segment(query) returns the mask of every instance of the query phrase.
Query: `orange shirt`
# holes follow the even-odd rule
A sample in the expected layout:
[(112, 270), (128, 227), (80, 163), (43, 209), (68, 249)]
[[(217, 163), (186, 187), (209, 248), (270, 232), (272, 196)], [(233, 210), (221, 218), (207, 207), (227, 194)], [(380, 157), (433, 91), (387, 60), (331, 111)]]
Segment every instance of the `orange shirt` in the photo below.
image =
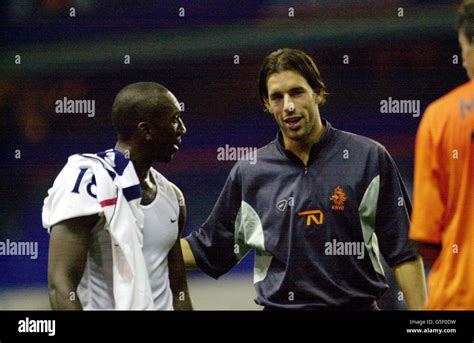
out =
[(416, 138), (415, 155), (415, 170), (412, 221), (410, 235), (411, 239), (428, 243), (441, 244), (442, 250), (431, 270), (428, 283), (428, 299), (427, 310), (474, 310), (474, 80), (460, 86), (431, 104), (427, 109), (421, 121)]

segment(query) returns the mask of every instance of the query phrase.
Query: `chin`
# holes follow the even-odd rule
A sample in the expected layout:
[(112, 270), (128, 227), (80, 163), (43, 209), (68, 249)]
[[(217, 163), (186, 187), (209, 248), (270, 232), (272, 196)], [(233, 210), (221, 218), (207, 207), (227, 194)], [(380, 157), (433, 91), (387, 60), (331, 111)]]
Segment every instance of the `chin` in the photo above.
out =
[(305, 136), (304, 132), (299, 132), (299, 130), (297, 131), (288, 131), (285, 133), (286, 137), (292, 140), (297, 141), (302, 140), (306, 137)]

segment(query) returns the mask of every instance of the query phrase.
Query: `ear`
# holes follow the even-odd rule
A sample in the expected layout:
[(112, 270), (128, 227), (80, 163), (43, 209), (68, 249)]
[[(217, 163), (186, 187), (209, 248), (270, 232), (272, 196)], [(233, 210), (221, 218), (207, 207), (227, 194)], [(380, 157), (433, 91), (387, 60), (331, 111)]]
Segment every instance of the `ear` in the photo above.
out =
[(137, 125), (137, 131), (141, 137), (142, 137), (146, 140), (151, 140), (152, 138), (152, 127), (150, 123), (146, 122), (139, 122)]
[(322, 102), (323, 98), (321, 94), (315, 92), (313, 93), (313, 97), (314, 99), (316, 104), (318, 105)]
[(265, 110), (267, 113), (272, 114), (271, 110), (270, 109), (270, 105), (268, 101), (268, 98), (264, 100), (264, 104)]

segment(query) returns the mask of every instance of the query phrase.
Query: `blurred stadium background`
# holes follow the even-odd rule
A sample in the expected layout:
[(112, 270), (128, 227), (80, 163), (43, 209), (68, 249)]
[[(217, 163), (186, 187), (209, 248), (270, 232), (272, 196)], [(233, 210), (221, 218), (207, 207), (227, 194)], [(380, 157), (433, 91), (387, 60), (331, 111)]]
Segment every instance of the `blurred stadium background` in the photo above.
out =
[[(168, 87), (185, 105), (184, 119), (188, 130), (180, 151), (169, 165), (158, 164), (156, 168), (181, 188), (187, 198), (188, 210), (187, 233), (198, 228), (210, 211), (233, 164), (217, 160), (217, 148), (225, 145), (259, 147), (273, 139), (277, 131), (271, 117), (263, 112), (258, 101), (257, 75), (264, 56), (281, 47), (300, 48), (315, 57), (330, 95), (320, 113), (336, 127), (373, 138), (385, 145), (394, 157), (411, 192), (415, 132), (421, 118), (405, 114), (380, 114), (380, 101), (387, 98), (420, 100), (422, 112), (427, 104), (466, 79), (461, 63), (453, 65), (453, 55), (460, 55), (454, 25), (457, 1), (391, 1), (379, 0), (329, 1), (319, 0), (271, 1), (191, 0), (173, 1), (21, 0), (4, 1), (0, 17), (2, 28), (0, 59), (0, 115), (2, 156), (0, 190), (0, 240), (34, 241), (39, 243), (39, 258), (33, 261), (27, 256), (0, 256), (0, 309), (48, 309), (47, 286), (48, 235), (41, 225), (41, 207), (47, 191), (69, 155), (79, 152), (96, 152), (112, 147), (116, 139), (110, 123), (110, 111), (114, 96), (124, 85), (138, 81), (157, 81)], [(221, 280), (215, 281), (198, 271), (190, 273), (190, 287), (196, 309), (257, 309), (252, 281), (253, 256), (248, 255), (241, 264)], [(96, 101), (96, 115), (92, 119), (82, 114), (56, 114), (54, 102), (66, 96), (70, 99), (92, 99)], [(395, 287), (385, 298), (382, 307), (388, 309), (400, 309)], [(21, 56), (21, 64), (14, 64), (16, 54)], [(124, 55), (130, 55), (130, 64), (124, 64)], [(343, 55), (349, 56), (349, 64), (343, 64)], [(76, 17), (70, 17), (70, 7), (75, 9)], [(22, 158), (14, 158), (18, 149)]]

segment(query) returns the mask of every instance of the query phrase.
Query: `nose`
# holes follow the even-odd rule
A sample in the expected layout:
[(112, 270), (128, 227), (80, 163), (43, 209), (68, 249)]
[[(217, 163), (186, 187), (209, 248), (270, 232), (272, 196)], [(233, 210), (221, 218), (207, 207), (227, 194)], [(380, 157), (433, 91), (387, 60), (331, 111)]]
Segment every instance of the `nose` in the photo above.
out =
[(284, 107), (283, 109), (285, 113), (290, 113), (294, 111), (295, 109), (294, 103), (293, 102), (289, 94), (285, 94), (284, 97)]
[(179, 120), (178, 133), (182, 136), (186, 134), (187, 130), (182, 119), (180, 117)]

